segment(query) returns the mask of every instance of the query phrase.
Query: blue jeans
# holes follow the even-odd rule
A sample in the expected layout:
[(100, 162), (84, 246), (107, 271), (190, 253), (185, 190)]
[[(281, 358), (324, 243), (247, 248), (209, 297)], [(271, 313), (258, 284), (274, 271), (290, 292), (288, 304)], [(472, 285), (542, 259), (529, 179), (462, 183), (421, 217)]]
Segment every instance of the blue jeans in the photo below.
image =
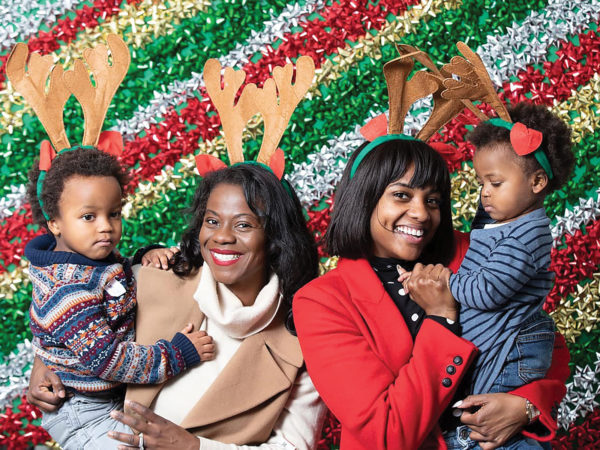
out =
[(42, 426), (64, 450), (78, 449), (97, 450), (116, 449), (120, 442), (107, 437), (107, 432), (112, 430), (127, 433), (132, 433), (131, 428), (116, 421), (110, 417), (110, 411), (123, 409), (123, 399), (104, 399), (77, 394), (67, 400), (58, 411), (50, 413), (44, 413), (42, 417)]
[(550, 368), (554, 343), (555, 328), (553, 320), (543, 312), (535, 314), (523, 323), (514, 344), (505, 361), (503, 368), (488, 393), (508, 392), (536, 380), (542, 379)]
[[(523, 323), (513, 346), (507, 357), (503, 368), (488, 393), (508, 392), (535, 380), (543, 379), (551, 364), (555, 329), (553, 320), (544, 313), (537, 313)], [(468, 437), (471, 430), (466, 425), (462, 425), (453, 430), (444, 432), (444, 437), (449, 450), (467, 450), (480, 448), (477, 442), (472, 440)], [(530, 438), (517, 434), (510, 439), (499, 449), (522, 450), (549, 448), (544, 445)]]
[[(447, 432), (443, 435), (449, 450), (465, 450), (480, 449), (479, 442), (469, 439), (470, 428), (465, 425), (461, 425), (457, 429)], [(502, 447), (498, 447), (498, 449), (509, 450), (533, 450), (546, 449), (548, 447), (537, 441), (531, 438), (527, 438), (520, 434), (517, 434), (507, 441)]]

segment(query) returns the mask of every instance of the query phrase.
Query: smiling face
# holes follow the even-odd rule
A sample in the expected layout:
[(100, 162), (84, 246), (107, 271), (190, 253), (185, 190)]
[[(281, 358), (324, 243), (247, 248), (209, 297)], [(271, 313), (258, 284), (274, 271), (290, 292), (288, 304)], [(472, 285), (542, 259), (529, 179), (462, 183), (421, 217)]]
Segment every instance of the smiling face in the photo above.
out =
[(122, 231), (121, 214), (122, 201), (120, 185), (116, 178), (105, 176), (73, 176), (66, 181), (58, 203), (59, 209), (59, 216), (48, 221), (48, 227), (55, 237), (57, 242), (55, 251), (63, 251), (79, 253), (88, 258), (98, 260), (106, 258), (114, 249), (120, 240)]
[(441, 194), (432, 187), (418, 188), (410, 187), (410, 182), (414, 173), (414, 167), (410, 166), (401, 178), (389, 184), (377, 204), (371, 215), (370, 222), (370, 230), (373, 243), (373, 254), (378, 257), (400, 259), (410, 261), (414, 261), (418, 259), (427, 245), (431, 241), (437, 230), (441, 220), (440, 206), (441, 200)]
[(242, 186), (222, 183), (213, 188), (208, 199), (204, 218), (199, 235), (202, 257), (210, 268), (215, 280), (224, 284), (246, 305), (253, 303), (255, 298), (267, 281), (267, 273), (265, 255), (265, 248), (266, 242), (263, 224), (247, 204)]
[(481, 188), (481, 201), (486, 212), (498, 223), (509, 222), (542, 206), (543, 198), (542, 192), (548, 181), (542, 169), (528, 175), (519, 163), (517, 157), (508, 143), (499, 143), (483, 147), (475, 152), (473, 162)]

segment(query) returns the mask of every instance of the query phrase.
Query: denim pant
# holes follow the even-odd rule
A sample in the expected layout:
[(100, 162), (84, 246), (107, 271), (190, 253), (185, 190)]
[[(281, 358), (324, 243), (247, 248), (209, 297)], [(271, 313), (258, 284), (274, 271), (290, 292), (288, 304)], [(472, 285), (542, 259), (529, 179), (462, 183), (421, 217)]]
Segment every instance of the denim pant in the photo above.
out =
[[(544, 313), (537, 313), (523, 323), (515, 342), (507, 357), (502, 370), (490, 389), (488, 393), (508, 392), (535, 380), (542, 379), (551, 365), (554, 342), (554, 321)], [(467, 450), (479, 448), (478, 443), (469, 438), (470, 429), (466, 425), (462, 425), (453, 430), (444, 432), (444, 438), (450, 450)], [(535, 449), (548, 448), (536, 441), (519, 434), (514, 436), (500, 448), (513, 450), (520, 449)]]
[(51, 413), (44, 413), (42, 419), (42, 426), (64, 450), (76, 450), (80, 449), (91, 450), (99, 450), (116, 449), (120, 442), (108, 437), (107, 432), (112, 430), (127, 433), (132, 433), (131, 428), (118, 422), (110, 417), (111, 410), (123, 410), (123, 398), (105, 399), (77, 394), (67, 400), (58, 411)]

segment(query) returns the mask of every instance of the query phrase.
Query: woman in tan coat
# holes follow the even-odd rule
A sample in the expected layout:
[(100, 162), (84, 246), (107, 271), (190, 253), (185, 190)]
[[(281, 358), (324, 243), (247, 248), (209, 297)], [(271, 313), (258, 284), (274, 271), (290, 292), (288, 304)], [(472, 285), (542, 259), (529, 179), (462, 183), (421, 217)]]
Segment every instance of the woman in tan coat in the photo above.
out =
[[(181, 253), (177, 255), (168, 272), (145, 267), (138, 274), (138, 312), (136, 325), (137, 341), (142, 343), (171, 335), (189, 321), (212, 336), (217, 347), (215, 360), (207, 362), (164, 385), (134, 386), (128, 389), (126, 407), (128, 413), (116, 413), (113, 417), (139, 431), (140, 435), (115, 433), (110, 437), (140, 448), (185, 448), (204, 449), (239, 448), (309, 449), (315, 447), (326, 410), (303, 366), (303, 359), (293, 326), (291, 302), (294, 293), (317, 274), (317, 256), (313, 241), (307, 230), (298, 199), (265, 167), (252, 164), (239, 164), (209, 174), (203, 179), (192, 205), (192, 221), (182, 240)], [(32, 374), (29, 399), (42, 408), (58, 403), (60, 387), (54, 379), (52, 393), (47, 388), (52, 375), (42, 370)]]

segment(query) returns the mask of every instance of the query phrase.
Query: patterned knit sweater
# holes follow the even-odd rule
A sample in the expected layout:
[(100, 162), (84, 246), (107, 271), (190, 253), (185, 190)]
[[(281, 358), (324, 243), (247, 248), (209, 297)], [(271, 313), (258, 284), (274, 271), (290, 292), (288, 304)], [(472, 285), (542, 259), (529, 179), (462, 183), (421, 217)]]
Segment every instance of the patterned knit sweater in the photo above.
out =
[(33, 287), (33, 298), (30, 309), (30, 324), (37, 356), (60, 377), (66, 388), (83, 393), (100, 393), (104, 395), (118, 395), (122, 383), (159, 383), (198, 363), (200, 359), (195, 347), (183, 334), (177, 333), (171, 341), (161, 340), (151, 347), (133, 343), (136, 305), (135, 283), (129, 262), (116, 255), (100, 261), (92, 260), (76, 253), (53, 251), (57, 243), (52, 235), (42, 235), (31, 241), (26, 247), (25, 255), (31, 262), (29, 272)]

